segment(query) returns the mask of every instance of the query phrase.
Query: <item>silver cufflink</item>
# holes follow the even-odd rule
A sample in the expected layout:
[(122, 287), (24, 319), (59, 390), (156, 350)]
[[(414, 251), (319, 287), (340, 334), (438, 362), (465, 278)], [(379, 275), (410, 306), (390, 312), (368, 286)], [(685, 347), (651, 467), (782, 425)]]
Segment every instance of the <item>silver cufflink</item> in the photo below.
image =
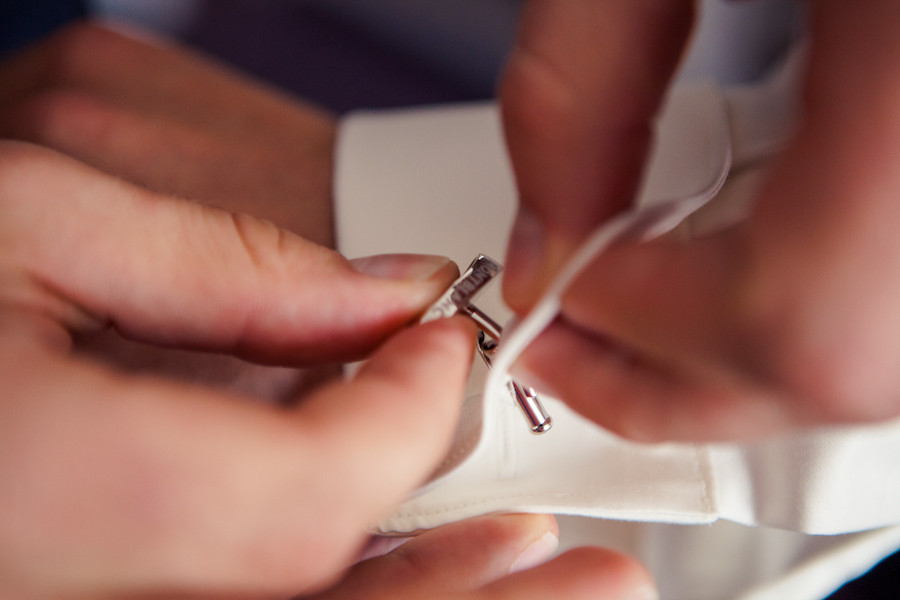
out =
[[(441, 318), (448, 318), (458, 314), (471, 318), (480, 327), (477, 349), (489, 368), (492, 362), (491, 358), (499, 344), (503, 331), (499, 324), (474, 304), (473, 300), (502, 270), (501, 264), (484, 255), (478, 255), (464, 272), (430, 308), (421, 318), (422, 323)], [(553, 421), (543, 407), (539, 397), (532, 389), (510, 379), (506, 384), (512, 398), (522, 411), (528, 422), (532, 432), (540, 434), (550, 430)]]

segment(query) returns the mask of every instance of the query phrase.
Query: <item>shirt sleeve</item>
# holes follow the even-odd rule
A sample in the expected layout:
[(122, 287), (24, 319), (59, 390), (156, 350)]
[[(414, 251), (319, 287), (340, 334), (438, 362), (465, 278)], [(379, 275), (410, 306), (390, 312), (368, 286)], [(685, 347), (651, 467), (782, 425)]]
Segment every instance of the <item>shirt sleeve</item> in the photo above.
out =
[(349, 258), (380, 253), (410, 252), (445, 255), (464, 266), (478, 251), (502, 259), (516, 204), (515, 186), (504, 150), (497, 106), (491, 102), (447, 107), (353, 114), (343, 121), (338, 141), (335, 212), (337, 244), (339, 250)]

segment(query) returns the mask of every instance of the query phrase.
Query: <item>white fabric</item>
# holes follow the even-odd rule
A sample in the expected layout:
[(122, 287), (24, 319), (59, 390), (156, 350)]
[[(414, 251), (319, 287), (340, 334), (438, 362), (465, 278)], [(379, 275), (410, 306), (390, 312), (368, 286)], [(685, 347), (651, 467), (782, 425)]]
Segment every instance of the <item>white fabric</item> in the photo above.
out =
[[(493, 511), (532, 511), (636, 521), (690, 524), (711, 523), (719, 519), (818, 534), (850, 533), (900, 524), (900, 422), (867, 427), (839, 428), (746, 445), (637, 445), (616, 438), (550, 399), (544, 400), (556, 423), (548, 435), (533, 437), (512, 403), (500, 396), (481, 403), (483, 428), (477, 446), (457, 455), (453, 468), (382, 523), (384, 531), (407, 532)], [(479, 251), (501, 259), (515, 206), (515, 191), (503, 150), (496, 109), (487, 105), (353, 117), (343, 125), (338, 155), (337, 212), (339, 250), (350, 256), (409, 251), (444, 254), (465, 265)], [(658, 129), (660, 140), (644, 183), (640, 206), (683, 196), (704, 197), (719, 188), (723, 172), (731, 168), (730, 180), (710, 205), (689, 220), (685, 228), (689, 233), (704, 232), (742, 216), (759, 175), (758, 162), (783, 143), (792, 115), (790, 85), (776, 77), (768, 88), (743, 88), (724, 94), (710, 86), (682, 87), (672, 94)], [(787, 556), (778, 569), (761, 569), (740, 587), (708, 587), (718, 597), (735, 597), (776, 573), (786, 582), (793, 576), (786, 565), (801, 562), (808, 577), (797, 576), (792, 597), (826, 592), (900, 544), (900, 529), (886, 529), (880, 534), (833, 537), (821, 552)], [(478, 302), (495, 315), (505, 314), (497, 297)], [(730, 544), (712, 535), (696, 553)], [(754, 127), (755, 116), (766, 116), (766, 127)], [(669, 574), (674, 587), (685, 572)]]
[(775, 528), (749, 527), (722, 520), (709, 525), (689, 526), (658, 523), (640, 523), (565, 516), (559, 517), (561, 546), (565, 549), (590, 544), (613, 548), (639, 558), (653, 574), (665, 600), (819, 600), (848, 580), (862, 574), (881, 558), (900, 547), (900, 526), (857, 533), (828, 536), (813, 536)]

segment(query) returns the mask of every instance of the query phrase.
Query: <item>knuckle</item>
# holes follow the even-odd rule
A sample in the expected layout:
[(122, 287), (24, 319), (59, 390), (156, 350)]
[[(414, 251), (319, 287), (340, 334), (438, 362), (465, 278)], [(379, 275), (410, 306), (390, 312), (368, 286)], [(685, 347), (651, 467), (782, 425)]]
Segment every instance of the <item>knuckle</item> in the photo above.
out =
[(270, 221), (261, 220), (244, 213), (228, 213), (236, 240), (244, 250), (247, 257), (253, 265), (262, 271), (277, 263), (273, 255), (278, 255), (278, 250), (282, 245), (281, 237), (285, 234)]
[(341, 269), (345, 267), (346, 261), (340, 254), (333, 250), (313, 244), (278, 226), (273, 222), (244, 213), (222, 211), (222, 215), (229, 220), (228, 230), (246, 257), (255, 268), (257, 273), (283, 275), (289, 272), (296, 273), (302, 268), (326, 273), (331, 269)]

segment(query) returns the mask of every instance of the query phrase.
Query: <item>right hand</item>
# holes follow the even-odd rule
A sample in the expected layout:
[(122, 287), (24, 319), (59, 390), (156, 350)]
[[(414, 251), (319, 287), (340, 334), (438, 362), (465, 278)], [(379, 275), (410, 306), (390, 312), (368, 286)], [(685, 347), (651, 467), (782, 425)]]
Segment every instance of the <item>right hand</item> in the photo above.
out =
[[(803, 116), (789, 145), (770, 161), (746, 220), (715, 234), (684, 241), (668, 236), (642, 243), (620, 243), (594, 259), (561, 296), (559, 318), (524, 351), (513, 371), (536, 387), (565, 400), (574, 409), (623, 436), (644, 441), (745, 439), (814, 426), (885, 421), (900, 416), (900, 244), (896, 229), (900, 223), (900, 84), (899, 2), (892, 0), (810, 2), (809, 57), (801, 96)], [(529, 312), (553, 275), (591, 231), (632, 202), (651, 140), (652, 123), (691, 27), (692, 0), (531, 0), (503, 90), (505, 126), (520, 193), (520, 210), (507, 258), (503, 295), (520, 315)]]

